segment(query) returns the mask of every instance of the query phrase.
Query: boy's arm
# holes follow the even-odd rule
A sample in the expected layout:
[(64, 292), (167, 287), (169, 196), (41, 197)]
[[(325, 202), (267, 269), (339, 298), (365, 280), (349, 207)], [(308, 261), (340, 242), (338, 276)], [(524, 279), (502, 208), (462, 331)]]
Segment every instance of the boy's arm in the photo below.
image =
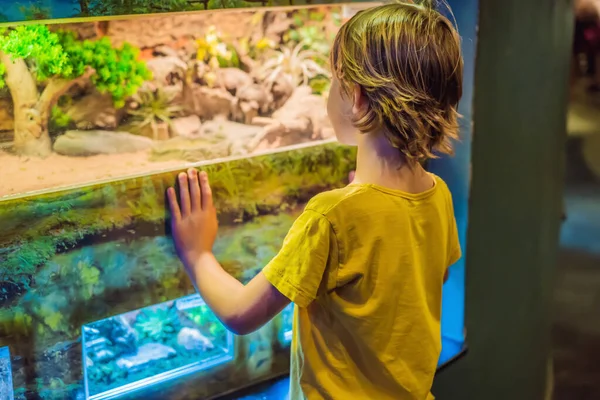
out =
[(274, 288), (261, 273), (245, 286), (225, 271), (218, 262), (212, 252), (218, 229), (218, 223), (211, 190), (207, 174), (203, 172), (199, 174), (195, 169), (189, 169), (187, 173), (181, 173), (178, 177), (180, 189), (179, 202), (174, 188), (169, 188), (167, 193), (171, 216), (171, 224), (173, 239), (177, 253), (197, 290), (205, 302), (228, 329), (239, 334), (245, 334), (257, 329), (270, 320), (290, 302)]
[[(328, 265), (330, 245), (335, 246), (336, 242), (332, 238), (332, 227), (326, 218), (313, 211), (305, 211), (294, 223), (284, 242), (283, 248), (267, 267), (245, 286), (224, 270), (213, 255), (212, 251), (218, 228), (217, 218), (207, 174), (191, 169), (186, 173), (179, 174), (180, 195), (178, 201), (175, 189), (169, 188), (167, 192), (171, 215), (172, 234), (177, 253), (197, 290), (207, 304), (228, 329), (239, 334), (247, 334), (257, 329), (270, 320), (292, 301), (301, 307), (306, 307), (315, 299)], [(337, 254), (335, 247), (332, 256)]]
[(227, 328), (235, 334), (242, 335), (253, 332), (269, 321), (285, 308), (291, 301), (283, 295), (266, 279), (265, 275), (261, 272), (246, 285), (244, 285), (225, 271), (218, 262), (212, 253), (204, 253), (193, 267), (187, 269), (191, 279), (202, 298)]

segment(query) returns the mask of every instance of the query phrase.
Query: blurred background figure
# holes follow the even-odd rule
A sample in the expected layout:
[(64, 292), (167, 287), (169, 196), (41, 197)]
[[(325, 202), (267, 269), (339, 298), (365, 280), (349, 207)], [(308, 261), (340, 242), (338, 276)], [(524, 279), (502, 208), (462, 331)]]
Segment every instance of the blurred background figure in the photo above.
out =
[(575, 28), (573, 52), (573, 70), (572, 81), (581, 75), (589, 77), (588, 90), (595, 92), (600, 91), (600, 74), (598, 71), (600, 60), (598, 56), (600, 48), (600, 0), (575, 0)]

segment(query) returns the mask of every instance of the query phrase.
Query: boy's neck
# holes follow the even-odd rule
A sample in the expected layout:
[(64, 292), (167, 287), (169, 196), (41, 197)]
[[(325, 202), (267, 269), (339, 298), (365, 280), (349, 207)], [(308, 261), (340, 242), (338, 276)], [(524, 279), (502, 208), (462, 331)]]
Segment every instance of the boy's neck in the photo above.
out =
[(394, 148), (382, 134), (368, 133), (370, 134), (359, 134), (358, 142), (357, 161), (357, 165), (353, 183), (360, 184), (372, 184), (411, 193), (418, 193), (430, 189), (434, 184), (434, 180), (432, 176), (424, 170), (420, 164), (408, 165), (398, 150)]

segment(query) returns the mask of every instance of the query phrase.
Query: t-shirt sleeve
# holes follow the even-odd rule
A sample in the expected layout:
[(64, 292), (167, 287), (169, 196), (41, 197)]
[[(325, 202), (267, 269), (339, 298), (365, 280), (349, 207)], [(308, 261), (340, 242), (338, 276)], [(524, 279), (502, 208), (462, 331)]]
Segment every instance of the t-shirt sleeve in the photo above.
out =
[(323, 285), (323, 281), (330, 275), (329, 266), (333, 257), (332, 245), (336, 239), (331, 225), (325, 216), (307, 208), (294, 223), (287, 235), (279, 252), (263, 270), (264, 274), (269, 282), (285, 296), (300, 307), (306, 307), (317, 297), (319, 290)]

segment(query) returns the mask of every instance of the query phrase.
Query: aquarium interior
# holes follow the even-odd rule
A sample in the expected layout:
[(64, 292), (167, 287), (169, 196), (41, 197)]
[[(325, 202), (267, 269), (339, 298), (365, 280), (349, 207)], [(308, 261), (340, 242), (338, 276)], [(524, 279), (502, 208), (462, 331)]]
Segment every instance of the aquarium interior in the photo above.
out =
[[(263, 9), (208, 12), (12, 27), (0, 34), (0, 161), (4, 167), (0, 187), (0, 217), (7, 225), (0, 237), (0, 345), (11, 349), (15, 399), (204, 398), (285, 398), (293, 306), (286, 308), (276, 319), (251, 336), (235, 337), (225, 330), (195, 293), (170, 244), (163, 193), (181, 168), (192, 165), (210, 173), (221, 226), (215, 252), (225, 269), (246, 283), (276, 254), (289, 227), (313, 194), (345, 185), (354, 164), (355, 151), (332, 143), (334, 135), (325, 112), (330, 77), (326, 61), (332, 39), (343, 19), (351, 15), (348, 5), (294, 9)], [(440, 366), (463, 350), (463, 283), (457, 278), (444, 290), (443, 347)], [(239, 393), (235, 391), (264, 381), (268, 383)]]
[(0, 348), (0, 399), (5, 400), (13, 400), (13, 391), (12, 372), (10, 352), (9, 348), (5, 346)]

